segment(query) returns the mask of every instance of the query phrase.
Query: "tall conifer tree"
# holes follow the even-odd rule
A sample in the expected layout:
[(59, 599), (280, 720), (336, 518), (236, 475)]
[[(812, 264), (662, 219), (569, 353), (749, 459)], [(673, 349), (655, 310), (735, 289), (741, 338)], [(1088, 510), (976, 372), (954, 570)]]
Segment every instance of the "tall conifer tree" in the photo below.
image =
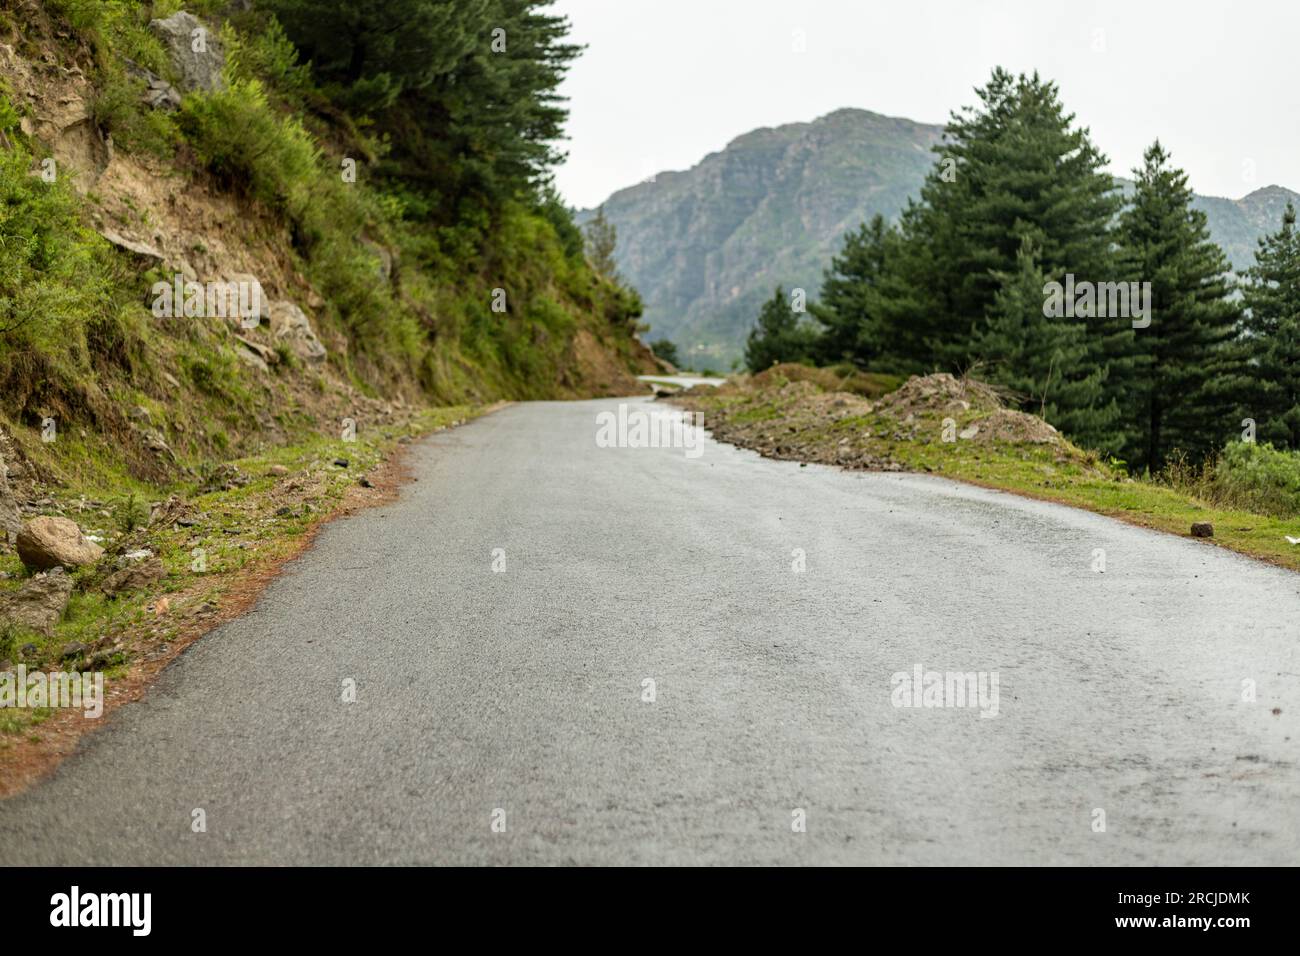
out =
[(1254, 266), (1248, 271), (1244, 299), (1247, 312), (1243, 322), (1245, 333), (1243, 344), (1249, 358), (1243, 370), (1248, 379), (1245, 413), (1257, 421), (1257, 440), (1292, 449), (1300, 449), (1300, 232), (1296, 228), (1296, 211), (1288, 202), (1279, 231), (1260, 240)]
[(1240, 310), (1229, 298), (1231, 290), (1228, 274), (1230, 267), (1221, 249), (1210, 240), (1205, 213), (1192, 207), (1193, 195), (1184, 172), (1169, 165), (1169, 155), (1157, 141), (1146, 151), (1131, 200), (1121, 217), (1118, 234), (1123, 269), (1132, 280), (1151, 283), (1151, 319), (1149, 327), (1136, 330), (1135, 345), (1147, 363), (1146, 373), (1127, 388), (1123, 405), (1137, 427), (1129, 461), (1156, 471), (1164, 465), (1174, 450), (1199, 458), (1214, 450), (1235, 428), (1232, 399), (1219, 387), (1231, 375), (1235, 349), (1231, 347)]

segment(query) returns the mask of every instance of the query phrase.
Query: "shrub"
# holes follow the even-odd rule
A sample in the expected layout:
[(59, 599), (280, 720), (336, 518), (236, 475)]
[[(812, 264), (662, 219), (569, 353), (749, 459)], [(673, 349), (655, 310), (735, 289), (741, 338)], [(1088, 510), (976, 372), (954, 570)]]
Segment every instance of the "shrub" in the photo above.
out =
[[(160, 42), (147, 28), (153, 13), (151, 5), (134, 0), (48, 0), (48, 5), (53, 13), (62, 17), (77, 35), (84, 39), (94, 52), (102, 67), (123, 56), (160, 75), (167, 72), (167, 57)], [(157, 15), (165, 17), (172, 11), (158, 11)]]
[(264, 28), (251, 35), (242, 35), (233, 30), (224, 31), (222, 38), (227, 48), (228, 71), (231, 75), (243, 79), (260, 79), (281, 95), (298, 99), (311, 85), (310, 67), (298, 62), (298, 52), (278, 21), (273, 16)]
[(312, 183), (318, 178), (320, 151), (296, 117), (279, 115), (269, 104), (262, 84), (254, 79), (233, 81), (226, 90), (204, 94), (196, 93), (186, 97), (180, 115), (180, 125), (202, 162), (224, 181), (299, 221), (311, 196)]
[(144, 152), (162, 158), (170, 157), (174, 152), (180, 135), (173, 120), (164, 112), (147, 107), (142, 102), (144, 82), (119, 71), (107, 74), (92, 104), (92, 114), (97, 125), (112, 134), (115, 144), (130, 152)]
[(1246, 510), (1288, 518), (1300, 515), (1300, 452), (1275, 449), (1269, 444), (1258, 444), (1251, 442), (1234, 442), (1227, 445), (1213, 466), (1210, 479), (1210, 488), (1216, 498), (1226, 504)]
[(676, 366), (680, 366), (680, 360), (678, 350), (676, 344), (672, 341), (666, 338), (661, 338), (649, 343), (649, 347), (654, 355), (664, 361)]
[(73, 366), (84, 368), (86, 323), (93, 317), (114, 320), (116, 315), (106, 243), (81, 224), (77, 201), (63, 182), (47, 183), (39, 176), (31, 175), (34, 160), (24, 148), (18, 147), (0, 151), (0, 246), (6, 251), (0, 258), (0, 364), (11, 353), (32, 346), (47, 354), (71, 358)]

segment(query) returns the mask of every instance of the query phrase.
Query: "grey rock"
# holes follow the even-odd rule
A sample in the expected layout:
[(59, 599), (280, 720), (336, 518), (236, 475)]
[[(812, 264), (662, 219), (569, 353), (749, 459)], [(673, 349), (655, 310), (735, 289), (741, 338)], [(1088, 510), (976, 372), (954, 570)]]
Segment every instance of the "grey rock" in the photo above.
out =
[[(257, 327), (271, 318), (270, 301), (259, 279), (254, 275), (247, 273), (231, 273), (218, 280), (231, 284), (235, 287), (239, 309), (248, 308), (249, 315), (235, 314), (228, 315), (226, 319), (232, 327), (246, 330)], [(240, 289), (244, 290), (241, 296), (237, 293)]]
[(237, 341), (246, 349), (258, 357), (264, 365), (269, 366), (275, 364), (279, 361), (279, 355), (272, 349), (260, 343), (251, 340), (243, 336), (236, 336)]
[(135, 563), (108, 576), (101, 585), (101, 589), (107, 596), (113, 596), (130, 591), (145, 589), (160, 581), (165, 575), (165, 568), (159, 558), (153, 557)]
[(144, 97), (144, 102), (152, 108), (161, 109), (167, 112), (173, 112), (179, 110), (182, 100), (180, 92), (164, 80), (150, 73), (146, 78), (147, 87)]
[(156, 455), (174, 459), (174, 453), (159, 430), (154, 428), (132, 425), (133, 429), (139, 437), (143, 445), (152, 453)]
[(8, 469), (4, 460), (0, 457), (0, 539), (6, 538), (10, 535), (15, 535), (22, 529), (22, 520), (18, 503), (8, 482)]
[(244, 348), (238, 348), (236, 351), (236, 357), (245, 364), (258, 371), (264, 373), (269, 373), (269, 365), (257, 353)]
[(214, 470), (203, 483), (200, 489), (200, 493), (208, 493), (221, 490), (230, 490), (247, 485), (251, 479), (236, 466), (232, 464), (223, 464)]
[(67, 607), (73, 588), (73, 580), (60, 567), (51, 571), (33, 576), (15, 593), (0, 595), (0, 619), (38, 632), (47, 637), (51, 636)]
[(222, 73), (225, 62), (224, 51), (216, 31), (209, 28), (196, 17), (188, 12), (180, 11), (167, 18), (151, 20), (150, 27), (166, 48), (179, 80), (180, 89), (184, 91), (201, 90), (207, 92), (218, 91), (226, 88)]
[(293, 302), (286, 300), (280, 300), (270, 304), (270, 322), (271, 332), (274, 338), (287, 344), (293, 354), (303, 361), (314, 364), (324, 361), (329, 354), (317, 336), (306, 314)]
[(100, 235), (112, 244), (142, 257), (162, 262), (165, 258), (163, 253), (155, 247), (144, 241), (130, 238), (109, 227), (103, 227), (98, 230)]
[(94, 652), (85, 664), (89, 670), (101, 670), (107, 667), (124, 662), (126, 655), (125, 649), (119, 645), (110, 648)]

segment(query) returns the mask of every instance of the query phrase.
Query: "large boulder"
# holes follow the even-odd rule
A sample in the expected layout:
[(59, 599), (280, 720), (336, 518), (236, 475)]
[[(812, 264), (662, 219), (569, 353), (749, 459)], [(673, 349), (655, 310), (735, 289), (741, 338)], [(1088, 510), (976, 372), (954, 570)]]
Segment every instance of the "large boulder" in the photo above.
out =
[(17, 536), (16, 546), (19, 557), (27, 567), (37, 570), (46, 570), (56, 567), (74, 568), (95, 563), (103, 554), (103, 549), (84, 537), (76, 523), (67, 518), (46, 516), (32, 519), (25, 524)]
[(38, 574), (27, 580), (17, 592), (0, 595), (0, 620), (36, 631), (50, 637), (68, 605), (73, 588), (73, 580), (60, 567), (47, 572)]
[(210, 92), (224, 89), (225, 85), (222, 73), (225, 61), (224, 52), (217, 34), (189, 12), (180, 11), (167, 18), (151, 20), (150, 27), (166, 48), (178, 78), (180, 88), (184, 91), (200, 90)]
[(306, 314), (293, 302), (286, 300), (279, 300), (270, 304), (270, 326), (272, 335), (277, 341), (284, 342), (296, 356), (306, 362), (313, 364), (325, 361), (328, 352), (318, 338)]

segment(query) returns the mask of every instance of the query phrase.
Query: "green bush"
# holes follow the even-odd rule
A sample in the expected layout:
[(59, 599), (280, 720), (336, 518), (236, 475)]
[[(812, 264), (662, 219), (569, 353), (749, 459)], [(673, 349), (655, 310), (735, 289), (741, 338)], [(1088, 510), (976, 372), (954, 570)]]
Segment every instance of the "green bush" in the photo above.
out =
[(187, 95), (180, 114), (180, 125), (202, 162), (229, 184), (299, 221), (311, 198), (312, 186), (319, 176), (320, 149), (296, 117), (278, 114), (269, 104), (264, 87), (257, 79), (234, 80), (225, 91)]
[[(62, 17), (77, 35), (84, 39), (94, 51), (101, 67), (113, 63), (119, 57), (124, 57), (160, 75), (167, 74), (167, 58), (160, 41), (148, 30), (148, 22), (155, 14), (154, 5), (136, 0), (46, 0), (51, 12)], [(159, 11), (155, 15), (164, 17), (175, 11)]]
[(49, 183), (33, 173), (34, 159), (23, 147), (0, 150), (0, 246), (5, 252), (0, 258), (0, 363), (11, 353), (30, 348), (70, 359), (73, 367), (85, 367), (85, 327), (91, 318), (112, 319), (116, 315), (106, 243), (81, 223), (77, 199), (61, 181)]
[(164, 112), (150, 108), (141, 101), (146, 87), (143, 81), (119, 71), (107, 73), (92, 103), (92, 114), (96, 123), (113, 136), (114, 144), (123, 148), (128, 152), (145, 152), (161, 158), (171, 157), (179, 140), (179, 133), (173, 120)]
[(1210, 488), (1219, 501), (1237, 508), (1287, 518), (1300, 516), (1300, 452), (1274, 449), (1270, 444), (1258, 444), (1251, 442), (1234, 442), (1227, 445), (1210, 472)]
[(676, 344), (668, 338), (661, 338), (649, 343), (649, 347), (655, 356), (675, 366), (679, 366), (681, 362)]
[(278, 20), (272, 17), (265, 28), (250, 36), (240, 34), (233, 30), (223, 31), (222, 38), (227, 50), (227, 72), (238, 79), (259, 79), (281, 95), (298, 98), (311, 86), (310, 67), (298, 62), (298, 50), (288, 38)]

